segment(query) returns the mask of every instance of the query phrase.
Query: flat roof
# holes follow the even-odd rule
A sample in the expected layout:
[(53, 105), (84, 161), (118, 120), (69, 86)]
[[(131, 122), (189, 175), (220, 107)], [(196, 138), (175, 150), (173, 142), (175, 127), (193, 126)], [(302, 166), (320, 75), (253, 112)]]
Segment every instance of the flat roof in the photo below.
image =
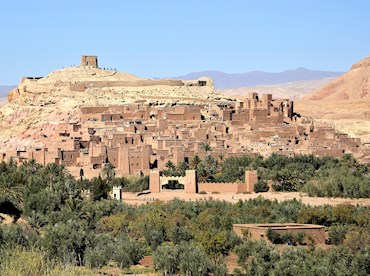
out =
[(287, 223), (271, 223), (267, 224), (233, 224), (233, 226), (244, 228), (261, 229), (266, 229), (270, 228), (276, 230), (282, 230), (291, 229), (289, 230), (296, 229), (313, 229), (324, 228), (326, 227), (322, 225), (308, 224), (307, 224)]

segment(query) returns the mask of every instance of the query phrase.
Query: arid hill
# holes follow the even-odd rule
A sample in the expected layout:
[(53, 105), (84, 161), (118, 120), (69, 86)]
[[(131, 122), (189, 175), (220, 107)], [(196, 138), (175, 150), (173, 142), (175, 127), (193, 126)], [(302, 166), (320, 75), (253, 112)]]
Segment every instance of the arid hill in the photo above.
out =
[(338, 130), (348, 134), (353, 137), (361, 138), (363, 143), (370, 145), (370, 82), (369, 78), (370, 74), (370, 56), (351, 66), (353, 67), (346, 73), (301, 99), (295, 102), (295, 108), (298, 112), (334, 127)]
[(145, 102), (160, 105), (170, 105), (177, 102), (190, 103), (204, 102), (219, 97), (216, 93), (211, 79), (207, 78), (196, 80), (177, 80), (169, 79), (159, 80), (145, 79), (126, 73), (103, 69), (96, 66), (87, 66), (83, 65), (56, 70), (43, 77), (31, 77), (23, 78), (16, 88), (10, 91), (8, 95), (8, 103), (0, 108), (0, 148), (13, 148), (23, 146), (29, 146), (35, 143), (34, 137), (39, 133), (41, 129), (47, 133), (51, 125), (63, 122), (71, 122), (78, 118), (81, 107), (121, 105), (131, 103), (140, 103)]
[(370, 100), (370, 57), (367, 57), (352, 66), (352, 67), (349, 71), (321, 88), (306, 96), (303, 100), (327, 100), (331, 101), (356, 100)]
[(134, 102), (138, 100), (159, 99), (165, 102), (171, 99), (191, 100), (206, 99), (214, 97), (214, 89), (212, 81), (208, 78), (197, 80), (185, 80), (187, 81), (169, 79), (161, 80), (143, 79), (127, 73), (123, 73), (89, 66), (79, 66), (57, 70), (44, 77), (27, 78), (23, 78), (20, 84), (8, 94), (8, 101), (12, 104), (17, 104), (21, 106), (45, 106), (60, 103), (67, 105), (91, 105), (95, 106), (126, 102)]

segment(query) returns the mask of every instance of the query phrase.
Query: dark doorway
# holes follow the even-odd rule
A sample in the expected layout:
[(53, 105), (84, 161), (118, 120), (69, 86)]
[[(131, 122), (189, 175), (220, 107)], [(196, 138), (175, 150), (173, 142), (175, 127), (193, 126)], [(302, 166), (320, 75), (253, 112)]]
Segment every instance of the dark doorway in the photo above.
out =
[(167, 184), (163, 185), (162, 188), (164, 190), (182, 190), (184, 189), (184, 185), (180, 183), (176, 180), (170, 180)]

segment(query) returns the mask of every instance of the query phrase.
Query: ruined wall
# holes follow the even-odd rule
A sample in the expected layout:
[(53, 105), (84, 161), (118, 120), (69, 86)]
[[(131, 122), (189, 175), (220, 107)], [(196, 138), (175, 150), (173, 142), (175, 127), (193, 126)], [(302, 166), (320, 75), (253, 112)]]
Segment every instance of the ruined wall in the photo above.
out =
[(89, 81), (74, 83), (75, 84), (73, 85), (78, 84), (87, 88), (96, 88), (115, 87), (128, 87), (155, 86), (159, 85), (172, 86), (184, 86), (184, 83), (180, 80), (136, 80), (134, 81)]

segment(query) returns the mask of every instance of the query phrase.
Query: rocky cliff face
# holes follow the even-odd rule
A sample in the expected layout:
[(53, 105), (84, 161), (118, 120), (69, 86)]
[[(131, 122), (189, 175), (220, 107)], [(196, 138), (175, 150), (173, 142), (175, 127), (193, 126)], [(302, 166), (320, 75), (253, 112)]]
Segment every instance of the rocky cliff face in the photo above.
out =
[(323, 87), (315, 91), (304, 98), (306, 100), (319, 100), (340, 101), (353, 100), (357, 101), (370, 100), (370, 57), (367, 57), (352, 66), (352, 67), (348, 72), (337, 78)]

